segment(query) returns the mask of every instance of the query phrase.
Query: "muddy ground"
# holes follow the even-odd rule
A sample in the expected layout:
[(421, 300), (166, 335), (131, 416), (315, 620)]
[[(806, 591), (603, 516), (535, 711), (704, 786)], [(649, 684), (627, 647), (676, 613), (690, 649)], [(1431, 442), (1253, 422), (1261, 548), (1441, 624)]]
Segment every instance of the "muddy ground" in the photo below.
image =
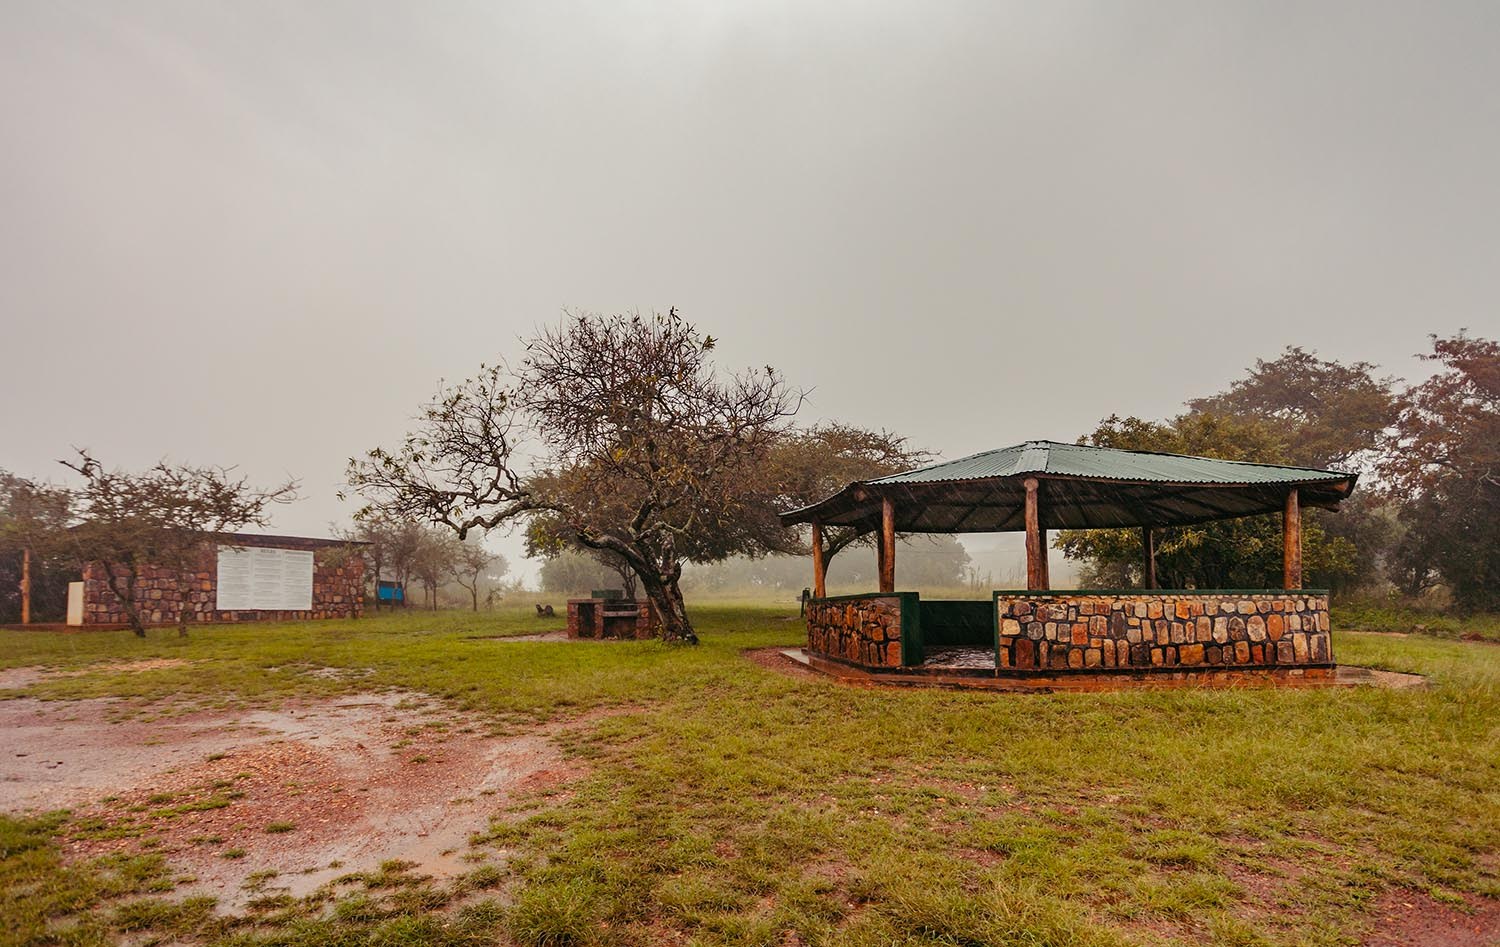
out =
[[(68, 856), (80, 857), (145, 848), (165, 854), (173, 868), (194, 879), (178, 892), (212, 894), (230, 911), (270, 892), (300, 896), (348, 872), (373, 871), (385, 860), (415, 862), (414, 871), (440, 878), (463, 873), (496, 853), (471, 852), (468, 837), (487, 826), (490, 815), (580, 775), (579, 765), (564, 760), (554, 739), (561, 727), (539, 728), (523, 735), (489, 736), (436, 701), (413, 693), (387, 692), (237, 712), (206, 712), (149, 721), (121, 717), (113, 700), (39, 701), (25, 698), (0, 701), (0, 812), (73, 809), (79, 829), (64, 844)], [(16, 687), (21, 674), (3, 682)]]
[[(381, 692), (237, 711), (205, 711), (149, 721), (132, 715), (116, 700), (40, 701), (24, 697), (0, 702), (0, 812), (39, 812), (68, 807), (76, 816), (63, 848), (73, 858), (143, 850), (161, 852), (185, 880), (175, 894), (213, 894), (221, 911), (239, 911), (258, 898), (281, 893), (300, 896), (350, 873), (373, 872), (390, 859), (414, 864), (414, 872), (444, 879), (506, 857), (506, 852), (469, 846), (468, 837), (517, 804), (535, 804), (583, 774), (582, 764), (563, 758), (556, 738), (592, 717), (501, 736), (487, 732), (478, 715), (457, 713), (438, 700), (410, 692)], [(1392, 889), (1378, 899), (1362, 943), (1371, 947), (1440, 947), (1500, 943), (1500, 902), (1478, 898), (1461, 908), (1416, 892)], [(821, 677), (772, 647), (745, 652), (754, 664), (796, 677)], [(0, 689), (24, 687), (58, 673), (27, 667), (0, 672)], [(1275, 897), (1261, 879), (1237, 877), (1256, 901)], [(112, 670), (151, 670), (164, 662), (139, 662)]]

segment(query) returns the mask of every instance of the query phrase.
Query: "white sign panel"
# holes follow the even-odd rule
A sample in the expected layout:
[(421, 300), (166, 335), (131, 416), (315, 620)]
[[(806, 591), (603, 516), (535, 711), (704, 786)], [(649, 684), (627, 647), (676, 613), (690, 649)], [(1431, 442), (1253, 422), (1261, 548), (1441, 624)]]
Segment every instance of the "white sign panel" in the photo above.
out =
[(219, 546), (217, 557), (216, 609), (224, 610), (311, 610), (314, 559), (312, 551), (265, 547), (239, 547)]

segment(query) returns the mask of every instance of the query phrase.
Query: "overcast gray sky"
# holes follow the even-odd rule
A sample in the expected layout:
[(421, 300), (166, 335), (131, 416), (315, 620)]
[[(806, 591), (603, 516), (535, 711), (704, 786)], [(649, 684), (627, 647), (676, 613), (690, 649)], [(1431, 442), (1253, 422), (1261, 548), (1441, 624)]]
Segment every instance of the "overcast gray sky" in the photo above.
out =
[(1072, 439), (1112, 412), (1164, 417), (1290, 343), (1415, 377), (1428, 332), (1500, 332), (1500, 3), (1268, 3), (638, 2), (634, 3), (94, 2), (0, 0), (0, 399), (0, 468), (62, 479), (55, 460), (84, 444), (109, 463), (136, 468), (160, 459), (237, 465), (262, 483), (299, 476), (306, 499), (277, 513), (279, 530), (318, 535), (349, 512), (335, 498), (346, 457), (397, 437), (440, 377), (460, 378), (563, 309), (678, 309), (720, 339), (728, 365), (773, 364), (814, 392), (806, 414), (892, 428), (949, 458), (1034, 437)]

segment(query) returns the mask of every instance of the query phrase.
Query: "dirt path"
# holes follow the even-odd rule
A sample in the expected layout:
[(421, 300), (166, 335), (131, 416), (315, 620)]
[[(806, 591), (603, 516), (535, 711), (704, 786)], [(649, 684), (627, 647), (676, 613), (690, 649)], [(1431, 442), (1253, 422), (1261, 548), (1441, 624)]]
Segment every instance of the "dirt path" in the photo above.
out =
[[(111, 700), (0, 702), (0, 810), (20, 812), (73, 807), (78, 828), (63, 846), (71, 857), (147, 849), (164, 853), (173, 867), (196, 879), (178, 892), (214, 894), (231, 910), (270, 890), (300, 896), (347, 872), (372, 871), (389, 859), (415, 862), (417, 872), (443, 878), (470, 870), (468, 837), (486, 827), (488, 817), (529, 792), (575, 778), (582, 770), (563, 759), (553, 737), (556, 726), (517, 736), (487, 737), (435, 700), (408, 693), (367, 694), (275, 710), (200, 713), (167, 720), (110, 722)], [(258, 892), (246, 889), (246, 881), (276, 873)]]

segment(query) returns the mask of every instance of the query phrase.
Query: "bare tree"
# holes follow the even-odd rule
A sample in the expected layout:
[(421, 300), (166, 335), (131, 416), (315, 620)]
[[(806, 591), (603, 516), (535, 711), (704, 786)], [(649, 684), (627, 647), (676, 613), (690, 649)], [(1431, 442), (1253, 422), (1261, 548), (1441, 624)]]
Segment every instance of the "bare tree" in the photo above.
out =
[[(678, 586), (684, 561), (713, 562), (739, 552), (755, 554), (788, 546), (788, 534), (776, 522), (757, 471), (801, 400), (771, 367), (723, 378), (710, 361), (715, 339), (701, 335), (673, 310), (665, 315), (575, 315), (531, 340), (516, 372), (488, 366), (476, 378), (445, 390), (422, 413), (420, 426), (397, 451), (376, 449), (350, 464), (349, 481), (376, 508), (401, 517), (418, 517), (449, 526), (461, 535), (544, 513), (552, 514), (577, 546), (614, 553), (628, 563), (660, 617), (666, 639), (697, 642)], [(517, 437), (523, 425), (537, 437), (541, 463), (529, 469), (517, 458)]]
[(293, 481), (268, 491), (251, 488), (245, 478), (235, 478), (228, 468), (177, 466), (162, 462), (139, 474), (108, 470), (85, 450), (78, 450), (78, 459), (60, 462), (84, 478), (84, 485), (77, 493), (81, 522), (70, 533), (78, 563), (98, 562), (111, 592), (117, 597), (136, 636), (146, 636), (136, 592), (141, 571), (151, 565), (171, 571), (176, 577), (179, 634), (186, 636), (193, 581), (212, 535), (266, 523), (270, 505), (294, 500), (297, 486)]
[(423, 586), (425, 606), (430, 610), (438, 610), (438, 591), (457, 563), (463, 543), (450, 532), (427, 526), (419, 526), (411, 569)]
[(473, 536), (459, 544), (454, 558), (449, 567), (450, 573), (456, 582), (470, 593), (473, 611), (479, 611), (479, 587), (485, 578), (493, 580), (503, 576), (508, 570), (508, 564), (504, 557), (490, 552)]

